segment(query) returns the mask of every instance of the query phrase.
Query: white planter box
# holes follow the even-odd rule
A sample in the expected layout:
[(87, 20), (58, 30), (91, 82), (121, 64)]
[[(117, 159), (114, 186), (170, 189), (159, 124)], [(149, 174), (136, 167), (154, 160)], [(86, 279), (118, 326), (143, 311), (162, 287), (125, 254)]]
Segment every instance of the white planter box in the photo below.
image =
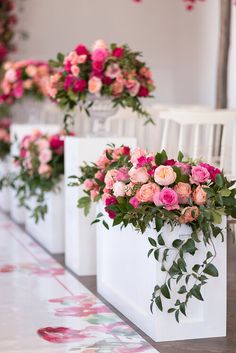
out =
[[(33, 130), (38, 129), (44, 133), (48, 133), (51, 134), (56, 133), (60, 131), (60, 125), (32, 124), (12, 124), (11, 129), (11, 141), (13, 141), (11, 148), (11, 156), (13, 157), (18, 155), (19, 151), (19, 144), (23, 138), (25, 136), (32, 133)], [(22, 224), (25, 223), (26, 213), (24, 208), (19, 207), (19, 203), (16, 194), (15, 190), (11, 190), (10, 195), (10, 210), (11, 216), (15, 222)], [(17, 167), (13, 164), (10, 165), (11, 172), (16, 173), (18, 172)]]
[(85, 162), (83, 161), (92, 162), (97, 160), (105, 148), (107, 144), (112, 142), (119, 146), (123, 144), (133, 147), (137, 146), (135, 138), (85, 138), (67, 137), (65, 144), (65, 257), (66, 265), (74, 272), (78, 275), (92, 275), (96, 274), (96, 230), (94, 226), (91, 226), (91, 222), (96, 218), (96, 207), (93, 205), (91, 211), (88, 217), (85, 217), (83, 211), (76, 207), (78, 199), (84, 195), (82, 188), (73, 187), (69, 187), (68, 183), (74, 180), (68, 179), (69, 176), (74, 175), (78, 175), (80, 166)]
[[(50, 252), (53, 254), (64, 253), (65, 246), (64, 245), (64, 180), (58, 185), (60, 189), (55, 192), (50, 192), (45, 195), (45, 201), (48, 207), (48, 211), (46, 215), (44, 221), (40, 219), (37, 225), (34, 220), (31, 216), (31, 212), (29, 211), (26, 212), (26, 219), (25, 226), (27, 231), (42, 245)], [(35, 203), (34, 198), (29, 201), (29, 207), (34, 207)]]
[[(0, 192), (0, 207), (3, 211), (8, 212), (10, 211), (10, 188), (8, 187), (3, 187), (3, 188)], [(8, 176), (8, 175), (10, 171), (10, 167), (9, 158), (5, 158), (4, 160), (0, 160), (0, 179)]]
[[(131, 226), (124, 229), (120, 230), (119, 226), (112, 228), (108, 231), (99, 223), (97, 229), (97, 282), (98, 292), (124, 315), (155, 341), (169, 341), (226, 336), (226, 283), (227, 279), (226, 270), (226, 233), (224, 243), (221, 242), (221, 237), (217, 238), (216, 244), (217, 258), (213, 261), (219, 271), (220, 276), (216, 278), (210, 278), (207, 284), (201, 289), (204, 297), (204, 302), (192, 298), (189, 303), (187, 313), (187, 317), (180, 316), (180, 324), (175, 321), (174, 315), (158, 311), (155, 307), (153, 315), (150, 311), (150, 300), (155, 284), (163, 284), (165, 273), (161, 272), (160, 265), (152, 256), (148, 259), (147, 254), (150, 247), (147, 237), (155, 237), (155, 230), (149, 230), (143, 235), (137, 233)], [(190, 232), (187, 226), (176, 227), (172, 233), (167, 226), (162, 233), (164, 239), (171, 244), (175, 238), (181, 238)], [(187, 259), (187, 264), (192, 266), (195, 262), (190, 254)], [(168, 309), (171, 302), (166, 299), (164, 303), (168, 302)], [(202, 260), (201, 253), (198, 260)], [(172, 282), (172, 289), (174, 289), (174, 282)], [(205, 246), (201, 244), (200, 248)], [(225, 221), (223, 226), (226, 226)]]

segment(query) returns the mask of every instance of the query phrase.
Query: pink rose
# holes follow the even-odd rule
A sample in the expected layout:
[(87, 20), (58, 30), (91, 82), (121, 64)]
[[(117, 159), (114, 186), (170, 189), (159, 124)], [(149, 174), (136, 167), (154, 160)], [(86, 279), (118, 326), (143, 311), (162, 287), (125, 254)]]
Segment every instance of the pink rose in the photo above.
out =
[(45, 164), (49, 162), (52, 158), (52, 154), (51, 150), (47, 149), (45, 149), (41, 151), (39, 157), (39, 161), (43, 164)]
[(125, 183), (118, 181), (114, 183), (113, 188), (114, 196), (119, 197), (124, 197), (125, 195), (126, 187)]
[(178, 201), (180, 204), (184, 204), (188, 203), (188, 201), (192, 191), (191, 190), (191, 186), (187, 183), (179, 182), (178, 184), (174, 186), (173, 190), (177, 193), (178, 197)]
[(30, 65), (25, 69), (27, 70), (25, 70), (28, 76), (33, 77), (36, 75), (37, 71), (37, 69), (35, 65)]
[(130, 182), (130, 183), (126, 185), (126, 194), (127, 196), (131, 196), (133, 192), (133, 189), (135, 185), (134, 183)]
[(114, 180), (114, 179), (116, 176), (117, 171), (115, 170), (109, 170), (105, 176), (105, 177), (104, 181), (107, 189), (112, 189), (115, 181)]
[(184, 223), (184, 224), (193, 222), (194, 221), (198, 218), (199, 214), (199, 210), (197, 206), (193, 206), (191, 207), (187, 207), (182, 210), (180, 219), (180, 223)]
[(45, 175), (50, 176), (52, 171), (51, 165), (50, 167), (48, 164), (42, 164), (39, 166), (38, 173), (41, 175)]
[(78, 58), (78, 64), (84, 64), (87, 60), (87, 55), (79, 55)]
[(5, 75), (5, 79), (11, 83), (14, 83), (16, 81), (17, 77), (16, 70), (14, 68), (10, 68), (6, 73)]
[(42, 132), (38, 129), (34, 129), (31, 134), (31, 139), (32, 141), (36, 141), (38, 139), (42, 136)]
[(97, 179), (101, 181), (104, 181), (105, 176), (104, 173), (103, 173), (100, 171), (98, 171), (95, 175), (95, 179)]
[(117, 170), (116, 179), (118, 181), (125, 181), (129, 179), (129, 169), (124, 167), (121, 168)]
[(96, 41), (93, 45), (93, 51), (97, 49), (101, 49), (106, 50), (108, 49), (108, 47), (107, 43), (103, 40), (100, 39)]
[(71, 65), (71, 72), (73, 76), (78, 77), (78, 76), (80, 72), (80, 70), (78, 66), (77, 65), (73, 65), (72, 67)]
[(138, 208), (139, 204), (140, 204), (139, 200), (135, 197), (132, 197), (129, 202), (134, 208)]
[(36, 142), (37, 145), (40, 151), (41, 150), (48, 149), (50, 146), (49, 142), (46, 138), (42, 138), (37, 141)]
[(111, 86), (112, 90), (112, 95), (114, 96), (118, 96), (122, 94), (124, 90), (124, 86), (123, 83), (116, 81), (114, 82), (113, 82)]
[(118, 64), (116, 63), (111, 63), (107, 68), (105, 74), (106, 76), (112, 79), (114, 79), (121, 75), (121, 70)]
[(131, 96), (137, 96), (138, 93), (140, 88), (140, 83), (136, 80), (131, 79), (127, 81), (125, 85)]
[(23, 96), (24, 90), (23, 85), (20, 81), (19, 83), (17, 83), (13, 89), (13, 96), (17, 99), (21, 98)]
[(208, 171), (210, 175), (211, 180), (215, 182), (216, 176), (221, 173), (220, 169), (216, 168), (213, 166), (206, 163), (199, 163), (200, 166), (205, 167)]
[(160, 192), (156, 192), (154, 195), (153, 200), (156, 206), (163, 206), (168, 210), (172, 210), (179, 209), (178, 200), (178, 196), (176, 192), (173, 189), (165, 187)]
[(78, 56), (85, 55), (86, 57), (89, 53), (88, 49), (82, 44), (79, 44), (76, 48), (75, 50)]
[(148, 97), (149, 93), (149, 91), (147, 87), (143, 86), (141, 86), (139, 90), (138, 95), (140, 97)]
[(74, 82), (73, 87), (73, 92), (77, 93), (78, 92), (82, 93), (83, 92), (84, 92), (87, 87), (87, 83), (86, 80), (82, 79), (78, 79)]
[(91, 190), (90, 195), (91, 200), (94, 201), (95, 201), (95, 199), (99, 194), (100, 193), (96, 190)]
[[(108, 206), (109, 206), (117, 204), (117, 201), (116, 197), (110, 195), (110, 196), (106, 198), (105, 205)], [(116, 213), (114, 211), (110, 210), (106, 207), (105, 209), (111, 219), (114, 219), (116, 217)]]
[(137, 198), (139, 202), (153, 202), (153, 198), (155, 193), (160, 192), (160, 188), (157, 184), (153, 183), (149, 182), (151, 183), (146, 184), (141, 186), (140, 190), (138, 190), (136, 194), (136, 198)]
[(98, 74), (98, 75), (102, 72), (104, 67), (104, 63), (101, 61), (94, 61), (92, 64), (92, 69), (93, 67), (94, 74)]
[(175, 166), (179, 167), (181, 170), (182, 174), (184, 174), (189, 175), (191, 171), (191, 165), (187, 164), (188, 163), (178, 162), (178, 160), (175, 164)]
[(102, 86), (102, 82), (100, 78), (93, 76), (95, 77), (93, 77), (89, 80), (88, 87), (90, 93), (95, 94), (99, 93), (101, 90)]
[(103, 62), (103, 64), (108, 56), (108, 51), (106, 49), (102, 49), (98, 48), (99, 49), (95, 49), (92, 53), (92, 61), (98, 62), (102, 62)]
[(144, 183), (148, 182), (149, 178), (149, 175), (146, 168), (145, 167), (139, 168), (132, 167), (129, 172), (129, 174), (130, 178), (133, 183)]
[(207, 200), (207, 195), (203, 188), (199, 185), (195, 190), (193, 193), (193, 199), (194, 203), (198, 205), (202, 205), (206, 204)]
[(97, 160), (96, 165), (99, 167), (97, 168), (103, 169), (107, 168), (106, 167), (109, 163), (110, 162), (105, 153), (103, 153), (101, 157)]
[(137, 165), (139, 162), (139, 158), (145, 156), (147, 152), (146, 151), (146, 150), (139, 148), (135, 148), (132, 153), (131, 156), (131, 162), (134, 166), (138, 166)]
[(86, 179), (84, 183), (84, 186), (85, 190), (89, 191), (90, 190), (93, 188), (94, 184), (92, 180), (90, 179)]
[(210, 178), (210, 174), (206, 168), (199, 165), (197, 166), (192, 167), (191, 175), (190, 180), (192, 184), (206, 183)]
[(113, 56), (117, 58), (121, 58), (124, 54), (124, 48), (120, 47), (118, 47), (114, 49), (112, 53), (112, 57)]
[(175, 181), (177, 176), (176, 175), (176, 174), (171, 166), (166, 166), (160, 165), (162, 166), (157, 167), (154, 174), (154, 179), (156, 183), (163, 186), (167, 186), (173, 184)]

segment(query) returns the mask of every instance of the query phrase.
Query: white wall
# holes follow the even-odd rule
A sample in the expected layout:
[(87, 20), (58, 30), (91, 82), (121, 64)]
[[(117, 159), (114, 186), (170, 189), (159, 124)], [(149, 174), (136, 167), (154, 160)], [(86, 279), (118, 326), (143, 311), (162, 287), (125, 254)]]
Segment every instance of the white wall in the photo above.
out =
[(30, 39), (23, 43), (17, 55), (18, 58), (28, 57), (44, 59), (53, 58), (58, 51), (68, 52), (80, 42), (90, 45), (98, 38), (104, 38), (109, 42), (128, 43), (132, 48), (143, 51), (145, 59), (153, 71), (157, 87), (156, 95), (159, 102), (214, 104), (214, 99), (217, 43), (218, 35), (218, 8), (219, 0), (209, 0), (205, 3), (199, 3), (193, 12), (186, 12), (182, 0), (144, 0), (143, 4), (136, 4), (129, 0), (25, 0), (25, 10), (22, 16), (21, 24), (30, 33)]
[(231, 35), (231, 46), (230, 55), (229, 74), (229, 106), (232, 108), (236, 109), (236, 6), (233, 6), (231, 29), (232, 30)]

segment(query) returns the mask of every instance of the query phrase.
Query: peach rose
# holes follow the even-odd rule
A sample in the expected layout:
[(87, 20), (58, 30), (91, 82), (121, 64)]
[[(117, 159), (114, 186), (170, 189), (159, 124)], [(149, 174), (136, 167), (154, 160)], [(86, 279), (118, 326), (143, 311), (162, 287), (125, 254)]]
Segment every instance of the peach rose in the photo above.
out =
[(45, 175), (50, 176), (52, 171), (51, 165), (50, 167), (48, 164), (42, 164), (39, 166), (38, 173), (41, 175)]
[(153, 202), (153, 197), (156, 192), (160, 192), (160, 188), (157, 184), (153, 183), (150, 182), (150, 183), (143, 185), (142, 186), (137, 192), (136, 194), (136, 198), (137, 198), (139, 202)]
[(167, 186), (172, 184), (175, 182), (176, 178), (176, 174), (171, 166), (166, 166), (160, 165), (162, 166), (157, 167), (154, 174), (154, 179), (156, 183), (163, 186)]
[(191, 186), (187, 183), (179, 182), (178, 184), (174, 186), (173, 190), (177, 193), (178, 197), (178, 201), (180, 204), (184, 204), (188, 203), (188, 200), (191, 194)]
[(23, 87), (28, 90), (32, 88), (33, 84), (33, 80), (32, 79), (28, 79), (23, 82)]
[(125, 196), (126, 187), (125, 183), (118, 181), (114, 183), (113, 188), (114, 196), (117, 197), (121, 197)]
[(197, 219), (199, 215), (199, 210), (197, 206), (193, 206), (191, 207), (187, 207), (182, 210), (180, 219), (180, 223), (189, 223), (194, 221), (197, 220)]
[(93, 48), (93, 51), (97, 49), (101, 49), (106, 50), (108, 49), (108, 47), (107, 43), (103, 40), (99, 39), (101, 40), (97, 40), (94, 44), (92, 50)]
[(95, 201), (95, 199), (99, 194), (100, 193), (96, 190), (91, 190), (90, 195), (91, 200), (94, 201)]
[(203, 188), (199, 185), (195, 190), (193, 193), (193, 199), (194, 203), (198, 205), (202, 205), (206, 204), (207, 200), (207, 195)]
[(95, 94), (99, 93), (101, 90), (102, 86), (102, 82), (100, 78), (93, 76), (95, 77), (93, 77), (89, 80), (88, 87), (90, 93)]
[(148, 182), (149, 178), (149, 175), (146, 168), (145, 167), (139, 168), (132, 167), (130, 171), (129, 172), (130, 178), (133, 183), (144, 183)]
[(33, 77), (36, 75), (37, 71), (37, 70), (36, 66), (32, 65), (30, 65), (25, 69), (27, 70), (25, 70), (28, 76)]
[(116, 82), (112, 83), (111, 87), (112, 89), (112, 95), (114, 96), (118, 96), (123, 92), (124, 88), (124, 87), (123, 83), (122, 83), (118, 81), (114, 81)]

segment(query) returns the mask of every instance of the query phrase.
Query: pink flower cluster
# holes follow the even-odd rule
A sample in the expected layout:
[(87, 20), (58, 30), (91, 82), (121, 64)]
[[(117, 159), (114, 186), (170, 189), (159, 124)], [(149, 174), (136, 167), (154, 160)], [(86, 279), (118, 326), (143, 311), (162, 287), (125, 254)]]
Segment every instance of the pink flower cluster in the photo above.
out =
[(126, 66), (124, 61), (130, 53), (126, 46), (109, 46), (102, 40), (96, 40), (91, 51), (84, 45), (80, 44), (64, 58), (64, 64), (62, 68), (62, 72), (56, 74), (51, 77), (51, 85), (49, 91), (52, 98), (57, 98), (57, 93), (62, 90), (71, 91), (75, 94), (89, 93), (98, 95), (105, 94), (114, 97), (119, 97), (123, 94), (127, 93), (134, 97), (145, 97), (149, 96), (150, 92), (154, 90), (154, 85), (151, 73), (147, 67), (136, 58), (131, 62), (126, 60)]
[[(104, 183), (102, 190), (102, 199), (111, 218), (116, 218), (116, 213), (108, 207), (117, 204), (119, 196), (125, 198), (127, 202), (136, 208), (145, 203), (150, 203), (158, 207), (163, 208), (169, 211), (178, 211), (178, 215), (180, 223), (187, 223), (197, 219), (199, 212), (199, 206), (207, 204), (207, 195), (206, 190), (211, 184), (215, 182), (216, 177), (220, 170), (206, 163), (190, 164), (186, 162), (180, 162), (173, 160), (167, 160), (161, 165), (156, 165), (154, 154), (146, 151), (140, 148), (136, 148), (129, 156), (128, 162), (120, 167), (106, 169), (110, 162), (105, 152), (96, 163), (99, 169), (98, 174), (102, 171), (102, 178), (101, 179)], [(84, 186), (87, 190), (96, 190), (95, 182), (87, 179)], [(97, 186), (97, 195), (99, 195), (99, 187)], [(93, 191), (90, 196), (94, 200)]]
[(0, 97), (0, 103), (6, 102), (7, 104), (11, 104), (20, 99), (26, 95), (35, 95), (38, 99), (48, 95), (48, 90), (50, 75), (52, 71), (49, 66), (48, 63), (44, 62), (29, 60), (24, 60), (16, 62), (6, 62), (4, 65), (4, 74), (3, 78), (1, 82), (1, 89), (2, 93)]
[(23, 167), (28, 171), (28, 173), (33, 175), (37, 174), (42, 175), (45, 177), (50, 177), (53, 172), (53, 167), (52, 163), (55, 156), (62, 156), (64, 152), (64, 134), (62, 133), (57, 134), (50, 136), (42, 134), (42, 132), (36, 129), (29, 135), (25, 136), (21, 142), (20, 149), (19, 157), (16, 161), (17, 163), (21, 162)]
[(1, 0), (0, 9), (0, 64), (2, 64), (6, 59), (9, 53), (15, 51), (15, 47), (12, 42), (12, 41), (14, 37), (14, 26), (16, 25), (17, 21), (17, 17), (13, 11), (15, 10), (15, 4), (13, 1), (9, 0)]

